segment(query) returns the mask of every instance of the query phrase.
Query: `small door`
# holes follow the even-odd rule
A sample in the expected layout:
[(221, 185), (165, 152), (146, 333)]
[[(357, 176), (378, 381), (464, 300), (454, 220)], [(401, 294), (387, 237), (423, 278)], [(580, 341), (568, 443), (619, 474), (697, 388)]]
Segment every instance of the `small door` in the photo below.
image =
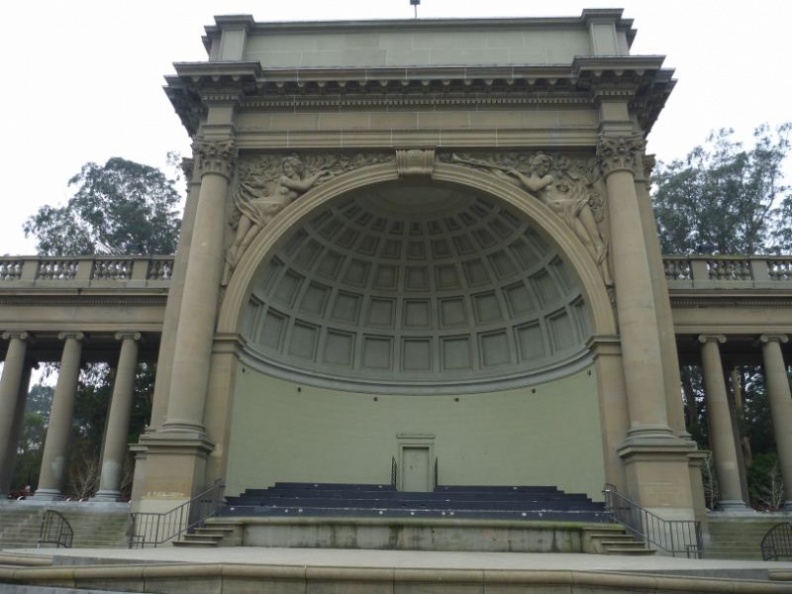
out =
[(431, 491), (433, 488), (431, 477), (430, 448), (427, 446), (402, 446), (402, 481), (401, 491), (424, 492)]

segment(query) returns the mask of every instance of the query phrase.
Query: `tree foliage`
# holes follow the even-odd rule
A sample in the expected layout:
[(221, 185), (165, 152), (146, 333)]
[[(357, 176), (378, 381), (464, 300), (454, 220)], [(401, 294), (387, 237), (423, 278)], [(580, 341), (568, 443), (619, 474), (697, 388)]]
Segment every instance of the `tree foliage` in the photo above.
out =
[[(76, 189), (65, 206), (43, 206), (24, 223), (23, 231), (37, 239), (37, 249), (41, 255), (70, 256), (93, 254), (122, 255), (163, 255), (175, 252), (181, 219), (177, 210), (181, 199), (174, 182), (158, 169), (119, 158), (112, 158), (105, 164), (87, 163), (68, 183)], [(115, 377), (111, 362), (83, 364), (77, 389), (68, 460), (64, 483), (65, 494), (76, 497), (90, 496), (98, 484), (99, 462)], [(38, 384), (32, 387), (26, 403), (25, 433), (20, 441), (14, 481), (17, 485), (36, 484), (52, 397), (52, 388)], [(130, 420), (128, 441), (136, 441), (149, 419), (155, 372), (150, 364), (138, 365), (135, 379), (133, 408)], [(175, 155), (168, 155), (169, 163), (175, 162)]]
[[(792, 253), (792, 192), (784, 178), (789, 166), (791, 122), (772, 129), (765, 124), (754, 131), (752, 147), (736, 141), (732, 130), (724, 129), (710, 135), (705, 145), (694, 148), (685, 158), (659, 164), (653, 180), (653, 200), (662, 249), (665, 254), (731, 254)], [(775, 441), (763, 373), (760, 367), (743, 365), (732, 369), (727, 384), (731, 387), (730, 399), (740, 436), (740, 445), (747, 469), (747, 480), (752, 503), (763, 508), (777, 508), (780, 484), (775, 456)], [(681, 370), (681, 390), (685, 408), (687, 429), (702, 449), (710, 449), (707, 405), (700, 365), (684, 365)], [(707, 505), (713, 505), (717, 489), (711, 489)], [(713, 485), (716, 481), (709, 468), (709, 476)]]
[(119, 158), (112, 158), (105, 164), (87, 163), (68, 183), (77, 189), (65, 206), (43, 206), (23, 224), (25, 236), (34, 236), (37, 240), (38, 254), (55, 256), (89, 254), (128, 254), (165, 255), (175, 252), (180, 223), (177, 207), (181, 198), (172, 181), (158, 169)]
[(743, 254), (792, 252), (792, 192), (784, 180), (784, 169), (790, 149), (789, 135), (792, 123), (786, 123), (773, 130), (765, 124), (754, 131), (753, 145), (747, 148), (733, 138), (733, 130), (723, 129), (710, 135), (706, 145), (696, 147), (685, 157), (666, 164), (660, 163), (653, 179), (655, 190), (653, 199), (663, 253), (672, 254), (699, 253)]

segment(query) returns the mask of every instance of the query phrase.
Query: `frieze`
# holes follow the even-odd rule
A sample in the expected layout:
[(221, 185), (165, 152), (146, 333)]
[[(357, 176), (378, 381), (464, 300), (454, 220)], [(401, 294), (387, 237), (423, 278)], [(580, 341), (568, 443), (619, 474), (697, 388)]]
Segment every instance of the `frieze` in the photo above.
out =
[(230, 178), (234, 167), (237, 153), (233, 139), (222, 141), (195, 141), (192, 146), (194, 155), (197, 162), (197, 168), (201, 176), (211, 173), (221, 175)]
[(608, 240), (605, 192), (596, 159), (579, 159), (560, 154), (547, 154), (541, 151), (533, 153), (513, 152), (472, 154), (464, 153), (443, 154), (439, 157), (441, 161), (484, 170), (518, 187), (545, 205), (571, 229), (597, 264), (606, 285), (613, 285), (608, 262)]
[(643, 158), (645, 146), (645, 140), (641, 135), (619, 136), (610, 136), (600, 135), (597, 147), (597, 157), (604, 176), (617, 171), (628, 171), (634, 174), (638, 173), (639, 167), (643, 168)]
[(226, 252), (226, 262), (221, 285), (227, 285), (236, 264), (258, 234), (277, 214), (308, 191), (325, 183), (336, 176), (370, 165), (395, 161), (396, 157), (393, 152), (374, 153), (278, 154), (268, 154), (241, 160), (231, 189), (232, 205), (229, 223), (233, 233), (233, 240)]

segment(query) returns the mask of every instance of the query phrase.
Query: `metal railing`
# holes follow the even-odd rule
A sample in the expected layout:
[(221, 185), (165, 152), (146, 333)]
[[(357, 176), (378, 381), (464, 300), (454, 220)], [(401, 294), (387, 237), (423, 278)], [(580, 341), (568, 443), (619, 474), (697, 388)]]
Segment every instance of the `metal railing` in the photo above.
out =
[(398, 466), (395, 457), (392, 457), (391, 472), (391, 485), (394, 489), (397, 488), (397, 474)]
[(788, 522), (784, 522), (776, 525), (767, 532), (762, 539), (760, 546), (763, 560), (779, 560), (782, 558), (792, 558), (792, 523)]
[(223, 491), (225, 486), (221, 479), (217, 479), (208, 489), (188, 501), (169, 511), (161, 513), (153, 512), (134, 512), (130, 514), (127, 540), (129, 548), (142, 548), (148, 546), (157, 546), (175, 539), (185, 533), (203, 525), (207, 519), (215, 515), (223, 504)]
[(37, 546), (40, 547), (45, 544), (51, 544), (57, 547), (71, 548), (73, 541), (73, 530), (67, 519), (63, 515), (56, 511), (52, 510), (46, 510), (41, 525)]
[(700, 558), (703, 546), (701, 523), (697, 521), (685, 520), (666, 520), (641, 507), (637, 504), (618, 493), (614, 485), (606, 484), (603, 493), (605, 500), (606, 511), (614, 521), (622, 525), (636, 540), (643, 541), (646, 546), (661, 550), (674, 556), (683, 555), (689, 558)]

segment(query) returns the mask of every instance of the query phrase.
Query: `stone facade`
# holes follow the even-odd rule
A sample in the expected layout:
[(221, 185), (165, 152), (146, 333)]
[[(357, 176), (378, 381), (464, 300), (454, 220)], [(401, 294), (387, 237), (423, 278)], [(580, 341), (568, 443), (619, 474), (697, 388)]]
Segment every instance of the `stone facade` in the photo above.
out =
[[(388, 483), (393, 460), (401, 467), (400, 487), (429, 490), (436, 479), (447, 484), (553, 484), (597, 497), (605, 482), (665, 519), (703, 519), (699, 454), (685, 429), (680, 396), (678, 345), (697, 345), (704, 362), (719, 475), (729, 509), (745, 508), (733, 462), (735, 451), (720, 361), (722, 344), (764, 358), (785, 480), (792, 481), (792, 446), (786, 439), (792, 404), (783, 368), (792, 326), (788, 258), (661, 258), (647, 187), (645, 139), (675, 82), (660, 57), (628, 54), (635, 31), (619, 10), (590, 10), (575, 18), (492, 20), (256, 24), (250, 17), (220, 17), (206, 31), (207, 62), (177, 64), (165, 90), (195, 143), (180, 249), (166, 271), (168, 296), (155, 310), (133, 307), (157, 288), (157, 271), (139, 262), (83, 265), (78, 261), (3, 260), (0, 277), (12, 300), (47, 285), (81, 280), (90, 291), (119, 280), (130, 301), (125, 322), (59, 320), (57, 305), (43, 323), (20, 316), (21, 300), (5, 322), (6, 362), (0, 386), (0, 461), (9, 472), (32, 345), (63, 340), (61, 375), (37, 498), (57, 498), (77, 367), (93, 336), (112, 333), (118, 349), (118, 373), (98, 499), (117, 498), (121, 435), (128, 417), (130, 371), (141, 356), (157, 357), (157, 380), (150, 428), (132, 448), (137, 454), (133, 503), (140, 510), (168, 510), (222, 477), (230, 493), (279, 481)], [(416, 474), (406, 471), (405, 456), (415, 456)]]

